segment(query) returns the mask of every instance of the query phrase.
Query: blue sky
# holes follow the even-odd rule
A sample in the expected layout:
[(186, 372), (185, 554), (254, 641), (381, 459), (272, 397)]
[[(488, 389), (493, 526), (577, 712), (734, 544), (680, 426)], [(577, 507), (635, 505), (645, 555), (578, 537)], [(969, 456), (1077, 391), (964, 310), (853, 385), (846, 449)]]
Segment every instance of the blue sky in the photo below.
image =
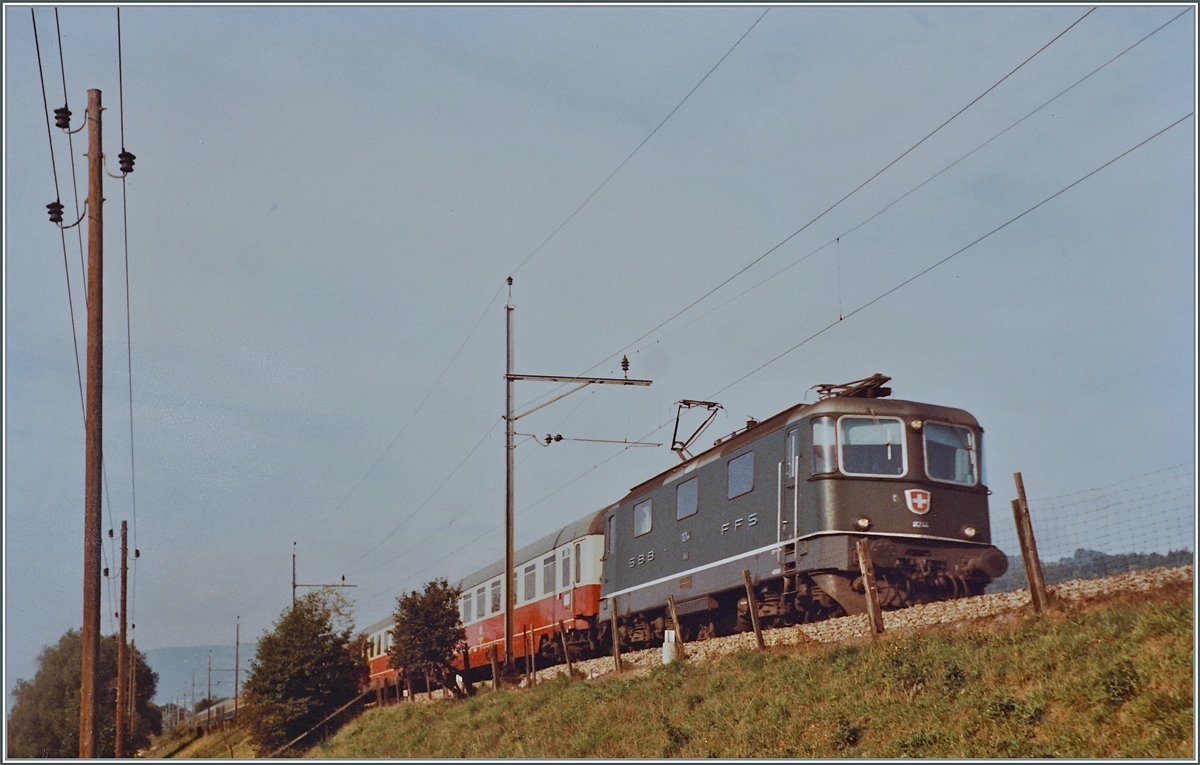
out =
[[(622, 353), (651, 388), (585, 390), (519, 422), (518, 431), (581, 438), (669, 441), (676, 400), (714, 398), (726, 407), (709, 439), (808, 398), (811, 386), (887, 373), (897, 397), (966, 408), (984, 424), (996, 542), (1014, 553), (1007, 508), (1013, 471), (1022, 471), (1031, 496), (1052, 497), (1195, 460), (1195, 119), (1189, 119), (885, 298), (854, 311), (1193, 112), (1196, 14), (1190, 11), (974, 154), (966, 155), (1174, 17), (1188, 6), (1101, 6), (904, 158), (713, 295), (642, 340), (641, 336), (795, 233), (975, 99), (1088, 11), (1088, 7), (775, 7), (735, 7), (129, 7), (121, 11), (125, 146), (139, 158), (127, 182), (131, 359), (128, 355), (120, 182), (106, 178), (106, 448), (109, 496), (104, 528), (132, 519), (130, 377), (137, 509), (136, 635), (141, 648), (229, 643), (237, 615), (248, 643), (288, 605), (293, 540), (303, 582), (354, 581), (360, 626), (385, 617), (398, 594), (440, 574), (453, 579), (502, 556), (503, 463), (504, 277), (514, 276), (518, 372), (617, 375)], [(33, 674), (38, 650), (81, 621), (83, 432), (60, 237), (44, 216), (55, 195), (29, 7), (5, 6), (5, 687)], [(678, 459), (668, 451), (566, 441), (543, 450), (528, 441), (517, 450), (518, 545), (611, 502)], [(59, 9), (69, 102), (79, 126), (89, 87), (104, 91), (106, 154), (120, 151), (115, 9), (90, 6)], [(63, 99), (53, 10), (36, 13), (50, 108)], [(83, 338), (78, 242), (66, 238), (77, 324)], [(65, 135), (53, 136), (64, 203), (73, 212)], [(854, 314), (755, 374), (740, 378), (839, 318)], [(552, 389), (522, 382), (517, 403), (531, 402)], [(621, 165), (621, 169), (551, 238), (552, 233)]]

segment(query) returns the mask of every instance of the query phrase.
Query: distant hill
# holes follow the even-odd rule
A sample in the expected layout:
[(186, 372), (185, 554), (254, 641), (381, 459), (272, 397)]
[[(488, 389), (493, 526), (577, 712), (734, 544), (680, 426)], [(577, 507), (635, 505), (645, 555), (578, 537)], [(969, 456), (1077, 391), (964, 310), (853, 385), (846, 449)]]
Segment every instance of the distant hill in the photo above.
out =
[[(212, 695), (216, 697), (232, 697), (234, 690), (234, 672), (221, 670), (232, 670), (235, 666), (235, 645), (215, 645), (208, 646), (174, 647), (151, 649), (143, 652), (149, 665), (159, 676), (154, 703), (161, 705), (170, 702), (180, 702), (186, 699), (185, 706), (192, 704), (193, 670), (195, 682), (195, 700), (203, 699), (208, 689), (210, 651), (212, 662)], [(254, 644), (244, 643), (237, 652), (240, 657), (240, 683), (244, 685), (256, 648)]]
[[(1127, 553), (1112, 555), (1087, 549), (1077, 549), (1072, 557), (1063, 557), (1058, 562), (1042, 560), (1043, 577), (1047, 586), (1075, 579), (1094, 579), (1132, 571), (1188, 565), (1194, 563), (1194, 553), (1188, 550), (1171, 551), (1165, 555), (1157, 553)], [(993, 593), (1018, 590), (1028, 586), (1023, 560), (1018, 556), (1008, 556), (1009, 567), (1006, 573), (987, 587), (986, 593)]]

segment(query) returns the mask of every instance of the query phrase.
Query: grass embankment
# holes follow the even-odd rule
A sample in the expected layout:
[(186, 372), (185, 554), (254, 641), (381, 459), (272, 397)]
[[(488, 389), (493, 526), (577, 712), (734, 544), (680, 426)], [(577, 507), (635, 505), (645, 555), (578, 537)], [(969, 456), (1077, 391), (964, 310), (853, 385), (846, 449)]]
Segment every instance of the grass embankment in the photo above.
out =
[(243, 728), (231, 728), (195, 738), (184, 728), (167, 733), (155, 740), (152, 747), (142, 755), (154, 758), (252, 758), (256, 755)]
[(1191, 587), (1177, 586), (1167, 590), (1062, 606), (1045, 614), (1018, 613), (921, 633), (887, 633), (875, 641), (747, 652), (706, 665), (671, 664), (640, 677), (607, 677), (587, 682), (559, 679), (530, 690), (485, 690), (471, 700), (400, 705), (368, 711), (309, 754), (321, 758), (417, 757), (907, 757), (1191, 757), (1193, 753), (1193, 615)]

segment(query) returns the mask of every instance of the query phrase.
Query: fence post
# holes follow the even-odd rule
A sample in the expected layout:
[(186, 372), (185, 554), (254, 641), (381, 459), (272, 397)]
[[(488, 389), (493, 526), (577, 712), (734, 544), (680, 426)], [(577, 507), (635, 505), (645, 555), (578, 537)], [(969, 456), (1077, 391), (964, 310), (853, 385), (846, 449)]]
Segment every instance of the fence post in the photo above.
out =
[(743, 569), (743, 576), (744, 584), (747, 597), (747, 603), (753, 629), (755, 633), (758, 649), (763, 652), (766, 649), (759, 622), (757, 612), (757, 606), (751, 582), (750, 573), (748, 569)]
[(668, 604), (673, 626), (675, 631), (677, 643), (683, 644), (684, 640), (682, 626), (679, 619), (673, 594), (668, 594)]
[(1041, 612), (1048, 603), (1048, 598), (1035, 539), (1032, 528), (1023, 480), (1020, 472), (1015, 472), (1014, 476), (1018, 497), (1014, 504), (1014, 511), (1019, 539), (1023, 537), (1022, 552), (1025, 557), (1026, 569), (1035, 612)]
[(489, 656), (492, 672), (492, 682), (493, 690), (499, 690), (500, 684), (500, 676), (497, 656), (496, 645), (492, 644), (489, 648)]
[(884, 631), (884, 626), (873, 569), (873, 563), (870, 552), (868, 539), (863, 538), (856, 541), (856, 550), (863, 582), (871, 633), (873, 638)]
[(569, 652), (565, 629), (564, 625), (562, 620), (558, 620), (558, 628), (568, 672), (568, 678), (573, 678), (573, 673), (572, 664)]
[(615, 672), (620, 673), (622, 670), (619, 643), (618, 622), (615, 599), (612, 600), (611, 623), (612, 645), (612, 651), (614, 659)]
[(529, 636), (528, 649), (529, 685), (531, 688), (536, 686), (537, 681), (536, 674), (536, 653), (535, 642), (536, 638), (534, 625), (532, 623), (528, 625)]

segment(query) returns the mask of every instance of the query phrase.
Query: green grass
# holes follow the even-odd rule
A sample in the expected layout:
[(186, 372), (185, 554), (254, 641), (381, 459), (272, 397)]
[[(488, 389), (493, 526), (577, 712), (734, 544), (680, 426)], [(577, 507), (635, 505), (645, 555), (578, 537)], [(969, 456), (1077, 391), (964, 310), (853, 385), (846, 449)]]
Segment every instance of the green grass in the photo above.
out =
[(414, 757), (515, 757), (540, 758), (677, 757), (956, 757), (1191, 757), (1193, 753), (1193, 614), (1190, 587), (1153, 595), (1128, 597), (1036, 615), (917, 634), (886, 633), (878, 641), (739, 654), (711, 664), (671, 664), (642, 677), (610, 677), (588, 682), (560, 678), (531, 690), (483, 691), (472, 700), (400, 705), (367, 711), (309, 754), (321, 758)]

